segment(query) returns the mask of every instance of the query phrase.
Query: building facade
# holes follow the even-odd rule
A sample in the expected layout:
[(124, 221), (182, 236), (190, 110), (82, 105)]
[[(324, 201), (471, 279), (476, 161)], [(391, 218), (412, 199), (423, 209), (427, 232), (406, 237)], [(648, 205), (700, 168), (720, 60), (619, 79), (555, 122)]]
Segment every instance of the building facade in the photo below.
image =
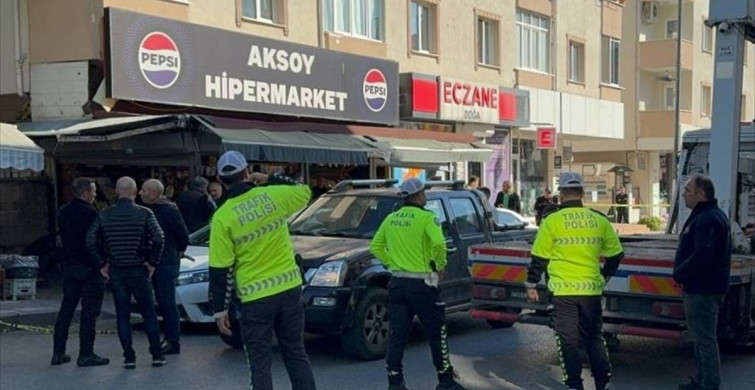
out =
[[(607, 168), (616, 165), (625, 166), (633, 171), (625, 176), (623, 181), (637, 204), (648, 205), (635, 209), (634, 220), (641, 215), (663, 216), (673, 193), (669, 172), (673, 160), (675, 119), (676, 51), (677, 39), (681, 37), (679, 118), (681, 134), (694, 129), (709, 128), (711, 121), (715, 30), (705, 26), (710, 4), (708, 0), (683, 0), (680, 13), (675, 0), (656, 1), (626, 1), (623, 18), (623, 34), (625, 38), (621, 47), (622, 66), (619, 74), (622, 80), (625, 115), (624, 136), (622, 140), (582, 140), (574, 143), (575, 160), (586, 165), (601, 165)], [(752, 121), (755, 117), (755, 45), (746, 42), (741, 113), (741, 121)], [(681, 13), (681, 27), (678, 22)]]
[[(228, 31), (397, 62), (399, 74), (399, 118), (393, 123), (380, 123), (407, 129), (473, 134), (495, 150), (489, 163), (455, 163), (450, 168), (449, 176), (462, 179), (474, 174), (483, 177), (483, 183), (497, 193), (503, 180), (512, 180), (523, 199), (525, 214), (531, 214), (535, 199), (545, 187), (552, 187), (559, 170), (575, 168), (579, 142), (586, 140), (621, 140), (624, 136), (626, 86), (623, 74), (625, 4), (621, 1), (573, 0), (568, 3), (548, 0), (324, 0), (310, 1), (288, 0), (93, 0), (71, 1), (43, 0), (3, 0), (3, 8), (17, 3), (26, 73), (31, 116), (34, 121), (76, 119), (89, 115), (98, 104), (108, 108), (116, 104), (103, 86), (106, 44), (103, 14), (110, 7)], [(537, 142), (539, 127), (555, 128), (555, 144), (544, 147)], [(593, 180), (591, 186), (605, 194), (606, 183)], [(3, 94), (11, 77), (3, 73)]]

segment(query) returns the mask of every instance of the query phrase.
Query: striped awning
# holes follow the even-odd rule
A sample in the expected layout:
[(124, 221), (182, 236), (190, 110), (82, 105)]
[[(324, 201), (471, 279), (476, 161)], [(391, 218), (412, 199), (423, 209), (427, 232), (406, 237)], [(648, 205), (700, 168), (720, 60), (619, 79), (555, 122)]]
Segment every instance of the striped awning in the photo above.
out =
[(44, 168), (44, 155), (43, 150), (39, 147), (30, 139), (20, 131), (13, 124), (0, 123), (0, 168), (12, 168), (18, 170), (30, 169), (34, 171), (42, 171)]

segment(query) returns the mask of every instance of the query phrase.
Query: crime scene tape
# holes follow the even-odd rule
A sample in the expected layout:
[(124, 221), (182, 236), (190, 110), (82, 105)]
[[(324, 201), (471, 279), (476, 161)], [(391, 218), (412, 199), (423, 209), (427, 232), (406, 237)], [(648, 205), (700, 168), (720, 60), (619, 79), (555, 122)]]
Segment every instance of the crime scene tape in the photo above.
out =
[(600, 203), (588, 203), (582, 202), (586, 206), (598, 206), (605, 207), (603, 206), (612, 207), (635, 207), (633, 208), (640, 207), (660, 207), (662, 208), (667, 207), (671, 207), (671, 204), (664, 204), (666, 203), (658, 204), (622, 204)]
[[(0, 320), (0, 333), (6, 333), (14, 331), (23, 331), (46, 334), (52, 334), (54, 330), (54, 326), (40, 326), (23, 324), (15, 323), (11, 323)], [(96, 334), (100, 334), (104, 335), (109, 334), (117, 334), (117, 331), (111, 330), (96, 330)], [(74, 333), (73, 329), (69, 329), (69, 334)]]

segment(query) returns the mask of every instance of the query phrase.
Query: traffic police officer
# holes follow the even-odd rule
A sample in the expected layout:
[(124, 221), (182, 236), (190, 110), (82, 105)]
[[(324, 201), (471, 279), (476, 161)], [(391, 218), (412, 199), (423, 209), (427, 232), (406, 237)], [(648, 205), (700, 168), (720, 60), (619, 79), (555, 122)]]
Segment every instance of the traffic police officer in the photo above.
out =
[(406, 199), (402, 208), (386, 217), (376, 234), (370, 246), (370, 250), (393, 274), (388, 286), (388, 307), (390, 319), (390, 332), (387, 351), (386, 366), (388, 372), (389, 390), (408, 390), (404, 382), (402, 362), (405, 347), (410, 333), (413, 320), (416, 314), (428, 333), (433, 362), (437, 370), (439, 381), (438, 390), (465, 390), (455, 379), (456, 375), (451, 364), (448, 352), (445, 318), (445, 304), (439, 299), (438, 286), (439, 277), (447, 262), (447, 250), (443, 233), (434, 212), (423, 209), (426, 203), (425, 186), (421, 180), (413, 178), (402, 183), (400, 194)]
[(210, 271), (210, 292), (219, 332), (231, 336), (230, 325), (227, 312), (233, 283), (240, 301), (240, 330), (250, 370), (250, 388), (257, 390), (272, 390), (272, 335), (275, 331), (293, 390), (313, 390), (317, 387), (303, 341), (304, 318), (302, 305), (301, 272), (295, 260), (294, 247), (288, 231), (287, 219), (308, 203), (311, 196), (310, 188), (283, 176), (248, 172), (246, 158), (240, 152), (228, 151), (218, 161), (218, 176), (229, 188), (226, 201), (215, 213), (211, 223), (209, 263)]
[[(532, 257), (525, 284), (528, 300), (538, 302), (540, 297), (536, 287), (546, 266), (549, 277), (547, 286), (553, 296), (552, 324), (557, 336), (559, 355), (564, 373), (564, 384), (571, 389), (583, 389), (581, 374), (582, 362), (579, 351), (580, 341), (585, 346), (597, 390), (607, 389), (611, 374), (610, 362), (602, 335), (602, 319), (601, 296), (605, 283), (615, 273), (624, 254), (617, 235), (608, 219), (599, 212), (583, 207), (582, 198), (584, 194), (583, 181), (579, 174), (572, 172), (563, 172), (559, 180), (559, 189), (562, 201), (560, 209), (543, 218), (531, 251)], [(601, 255), (605, 256), (606, 262), (601, 270), (600, 264)]]

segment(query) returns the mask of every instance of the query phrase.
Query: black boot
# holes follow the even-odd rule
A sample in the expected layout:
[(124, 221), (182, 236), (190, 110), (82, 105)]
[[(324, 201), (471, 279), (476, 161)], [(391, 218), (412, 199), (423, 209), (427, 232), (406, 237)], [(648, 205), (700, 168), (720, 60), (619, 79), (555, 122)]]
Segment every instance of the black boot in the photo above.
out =
[(458, 376), (451, 367), (444, 372), (438, 374), (439, 383), (435, 390), (468, 390), (457, 382)]
[(71, 361), (71, 357), (70, 356), (63, 353), (54, 353), (52, 358), (51, 361), (51, 365), (55, 365), (53, 366), (59, 365), (70, 362)]
[(88, 356), (80, 356), (77, 360), (77, 365), (80, 367), (84, 367), (97, 366), (108, 365), (110, 361), (108, 358), (103, 358), (93, 353)]
[(389, 372), (388, 377), (389, 385), (388, 390), (411, 390), (407, 388), (404, 380), (403, 374), (400, 372), (393, 374)]

